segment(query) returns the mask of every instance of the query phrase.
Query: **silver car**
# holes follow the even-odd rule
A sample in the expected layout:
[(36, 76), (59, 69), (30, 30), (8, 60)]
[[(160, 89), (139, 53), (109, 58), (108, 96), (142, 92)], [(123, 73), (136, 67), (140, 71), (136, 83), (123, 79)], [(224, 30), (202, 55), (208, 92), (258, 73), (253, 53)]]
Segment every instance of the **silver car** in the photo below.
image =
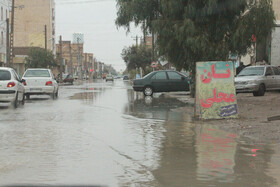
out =
[(237, 76), (235, 79), (235, 84), (236, 92), (239, 93), (253, 93), (254, 96), (264, 96), (265, 92), (271, 90), (280, 90), (280, 68), (276, 66), (272, 66), (268, 65), (270, 66), (252, 66), (244, 68)]

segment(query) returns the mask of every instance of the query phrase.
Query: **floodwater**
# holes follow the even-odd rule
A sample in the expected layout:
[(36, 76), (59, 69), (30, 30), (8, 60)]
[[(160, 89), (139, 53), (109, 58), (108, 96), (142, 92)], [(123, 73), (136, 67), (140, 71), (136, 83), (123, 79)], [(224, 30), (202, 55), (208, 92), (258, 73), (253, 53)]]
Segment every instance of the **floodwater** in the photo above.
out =
[(223, 131), (214, 126), (206, 125), (196, 125), (188, 113), (184, 111), (184, 107), (190, 107), (183, 102), (157, 94), (153, 98), (149, 97), (145, 98), (140, 94), (134, 93), (129, 83), (118, 79), (114, 83), (92, 82), (60, 87), (59, 99), (53, 100), (43, 96), (30, 98), (24, 106), (15, 110), (11, 108), (0, 108), (0, 186), (17, 184), (82, 185), (123, 186), (145, 186), (150, 187), (165, 186), (169, 187), (200, 186), (262, 186), (280, 186), (280, 146), (276, 144), (250, 144), (235, 134)]

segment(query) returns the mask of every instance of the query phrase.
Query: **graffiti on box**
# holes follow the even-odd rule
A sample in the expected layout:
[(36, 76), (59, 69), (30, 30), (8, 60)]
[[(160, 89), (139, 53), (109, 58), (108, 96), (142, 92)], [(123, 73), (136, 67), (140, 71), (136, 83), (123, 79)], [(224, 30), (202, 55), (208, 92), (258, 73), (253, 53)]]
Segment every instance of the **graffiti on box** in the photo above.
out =
[(238, 114), (237, 109), (236, 95), (235, 91), (234, 82), (234, 70), (232, 62), (198, 62), (196, 70), (197, 70), (197, 82), (196, 80), (197, 86), (197, 94), (196, 98), (200, 105), (201, 117), (204, 119), (235, 118), (236, 118)]

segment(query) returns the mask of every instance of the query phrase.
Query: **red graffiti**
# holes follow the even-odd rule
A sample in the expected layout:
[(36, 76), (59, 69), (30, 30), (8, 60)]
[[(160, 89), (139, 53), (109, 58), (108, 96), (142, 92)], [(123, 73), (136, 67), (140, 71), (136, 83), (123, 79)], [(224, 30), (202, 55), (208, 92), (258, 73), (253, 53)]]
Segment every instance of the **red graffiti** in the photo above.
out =
[(230, 94), (228, 97), (228, 94), (220, 92), (217, 96), (217, 92), (216, 88), (214, 88), (213, 93), (213, 98), (209, 98), (205, 101), (207, 102), (205, 104), (202, 98), (201, 101), (201, 106), (204, 108), (211, 108), (214, 102), (215, 103), (220, 103), (224, 101), (224, 102), (228, 103), (233, 102), (231, 103), (235, 102), (235, 96), (234, 94)]
[[(204, 78), (204, 75), (201, 75), (201, 79), (203, 83), (207, 84), (211, 82), (212, 78), (213, 75), (213, 78), (230, 78), (231, 74), (230, 70), (228, 67), (227, 72), (228, 73), (218, 74), (217, 74), (215, 69), (215, 65), (214, 63), (211, 67), (212, 72), (212, 76), (211, 77), (211, 72), (208, 72), (208, 78)], [(229, 67), (229, 65), (228, 64), (225, 66)], [(205, 73), (208, 71), (204, 70)]]
[[(229, 78), (230, 77), (230, 73), (231, 73), (229, 68), (227, 69), (227, 73), (223, 74), (216, 74), (215, 71), (215, 65), (214, 63), (211, 67), (213, 76), (215, 78)], [(228, 67), (228, 64), (227, 65)]]

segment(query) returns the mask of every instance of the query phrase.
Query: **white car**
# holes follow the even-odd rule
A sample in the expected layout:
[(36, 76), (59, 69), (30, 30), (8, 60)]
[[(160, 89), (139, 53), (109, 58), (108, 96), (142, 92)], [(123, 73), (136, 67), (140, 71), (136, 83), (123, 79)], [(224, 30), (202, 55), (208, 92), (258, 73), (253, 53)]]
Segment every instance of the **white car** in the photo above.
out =
[(264, 96), (266, 91), (275, 90), (280, 90), (280, 68), (276, 66), (266, 65), (268, 66), (250, 66), (243, 69), (235, 78), (235, 83), (236, 93), (253, 93), (254, 96)]
[(13, 104), (14, 108), (17, 108), (18, 104), (21, 102), (23, 106), (24, 102), (24, 86), (23, 84), (24, 80), (21, 80), (16, 72), (12, 68), (8, 68), (0, 67), (0, 105), (3, 106), (8, 106), (12, 104)]
[(50, 95), (54, 100), (56, 96), (57, 98), (58, 96), (58, 83), (57, 83), (53, 74), (50, 69), (45, 69), (36, 68), (32, 69), (27, 69), (24, 74), (23, 77), (23, 78), (25, 81), (25, 94), (28, 99), (30, 98), (30, 95)]

